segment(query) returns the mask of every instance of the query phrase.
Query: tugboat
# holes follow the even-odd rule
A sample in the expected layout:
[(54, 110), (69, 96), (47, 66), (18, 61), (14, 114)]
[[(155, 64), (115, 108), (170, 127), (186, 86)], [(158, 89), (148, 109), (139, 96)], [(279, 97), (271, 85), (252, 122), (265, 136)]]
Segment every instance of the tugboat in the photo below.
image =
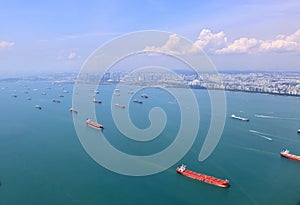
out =
[(93, 121), (91, 119), (87, 119), (86, 122), (87, 125), (95, 129), (102, 130), (104, 129), (103, 125)]
[(249, 122), (249, 119), (247, 118), (237, 116), (233, 114), (232, 113), (231, 118), (243, 121)]
[(288, 149), (284, 149), (281, 153), (280, 151), (280, 155), (283, 157), (288, 158), (293, 160), (298, 161), (300, 162), (300, 156), (294, 155), (295, 154), (290, 154), (290, 151)]
[(225, 188), (229, 187), (229, 180), (225, 180), (213, 177), (214, 176), (210, 176), (203, 174), (199, 173), (189, 170), (186, 169), (186, 165), (182, 164), (181, 166), (176, 168), (177, 173), (178, 173), (187, 177), (197, 180), (220, 187)]

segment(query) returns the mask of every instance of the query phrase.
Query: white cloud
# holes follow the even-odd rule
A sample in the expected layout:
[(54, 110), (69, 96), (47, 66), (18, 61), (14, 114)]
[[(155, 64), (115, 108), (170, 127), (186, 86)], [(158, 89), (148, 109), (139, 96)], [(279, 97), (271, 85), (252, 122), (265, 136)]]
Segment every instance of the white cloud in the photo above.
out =
[(227, 42), (227, 37), (226, 37), (224, 32), (222, 31), (218, 33), (212, 33), (212, 31), (208, 29), (203, 29), (200, 33), (200, 34), (197, 40), (195, 41), (194, 46), (202, 49), (206, 49), (211, 51), (226, 46)]
[(282, 34), (277, 36), (276, 39), (272, 40), (260, 41), (260, 44), (259, 51), (264, 52), (275, 52), (300, 51), (300, 29), (297, 30), (297, 31), (290, 35), (282, 35)]
[(0, 41), (0, 48), (4, 48), (11, 47), (15, 45), (15, 42), (4, 41)]
[(68, 56), (67, 58), (70, 60), (71, 60), (77, 57), (77, 54), (75, 52), (71, 52)]
[[(148, 46), (143, 50), (162, 52), (165, 52), (173, 54), (178, 54), (182, 53), (182, 48), (180, 48), (180, 42), (179, 44), (180, 38), (175, 34), (171, 34), (173, 35), (170, 35), (167, 41), (162, 47)], [(181, 52), (178, 50), (179, 48), (181, 51)]]
[(231, 44), (228, 45), (228, 46), (221, 49), (216, 50), (215, 53), (219, 54), (230, 53), (245, 53), (249, 52), (258, 45), (259, 41), (254, 38), (241, 38), (237, 40), (236, 40)]
[(186, 47), (186, 44), (184, 48), (180, 42), (180, 38), (175, 34), (170, 35), (168, 40), (163, 46), (159, 47), (149, 46), (144, 49), (149, 50), (163, 52), (167, 52), (171, 54), (189, 54), (201, 51), (201, 49), (209, 53), (216, 54), (248, 53), (249, 54), (253, 53), (284, 52), (296, 52), (300, 51), (300, 29), (293, 33), (289, 35), (278, 35), (273, 39), (262, 40), (254, 38), (242, 37), (233, 41), (228, 43), (226, 35), (223, 31), (215, 33), (208, 29), (203, 29), (200, 34), (196, 41), (190, 46)]

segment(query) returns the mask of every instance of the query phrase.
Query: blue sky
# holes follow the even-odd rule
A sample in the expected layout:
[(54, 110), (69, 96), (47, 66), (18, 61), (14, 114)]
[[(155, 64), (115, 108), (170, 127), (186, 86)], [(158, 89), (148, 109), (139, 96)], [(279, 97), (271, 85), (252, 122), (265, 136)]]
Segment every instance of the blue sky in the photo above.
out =
[(189, 39), (206, 51), (215, 64), (218, 70), (249, 70), (300, 71), (300, 2), (296, 0), (276, 1), (163, 1), (150, 0), (146, 1), (15, 1), (1, 2), (0, 23), (0, 77), (15, 76), (53, 72), (78, 71), (88, 56), (98, 47), (104, 43), (126, 33), (143, 30), (161, 30), (176, 33)]

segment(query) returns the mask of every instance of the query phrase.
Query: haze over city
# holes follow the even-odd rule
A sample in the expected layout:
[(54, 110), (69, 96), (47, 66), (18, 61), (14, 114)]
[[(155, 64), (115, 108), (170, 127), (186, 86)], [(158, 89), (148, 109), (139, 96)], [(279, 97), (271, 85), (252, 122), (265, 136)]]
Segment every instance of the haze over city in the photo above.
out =
[[(207, 53), (219, 71), (230, 70), (244, 71), (248, 70), (259, 71), (299, 71), (300, 37), (300, 2), (295, 0), (283, 1), (232, 1), (223, 2), (217, 1), (195, 1), (183, 2), (165, 1), (161, 2), (153, 1), (113, 1), (109, 3), (102, 1), (53, 1), (47, 2), (25, 1), (10, 1), (2, 2), (2, 10), (0, 14), (1, 31), (0, 36), (0, 77), (10, 77), (45, 73), (68, 72), (79, 72), (80, 68), (89, 55), (102, 44), (127, 33), (144, 30), (160, 30), (175, 33), (189, 39)], [(171, 36), (166, 45), (173, 44), (177, 36)]]

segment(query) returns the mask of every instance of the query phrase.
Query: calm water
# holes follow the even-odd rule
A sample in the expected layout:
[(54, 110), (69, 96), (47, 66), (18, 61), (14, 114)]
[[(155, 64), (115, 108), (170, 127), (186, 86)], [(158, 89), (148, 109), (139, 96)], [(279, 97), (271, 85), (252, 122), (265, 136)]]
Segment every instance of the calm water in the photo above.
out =
[[(270, 204), (276, 205), (287, 204), (295, 205), (300, 204), (300, 163), (281, 158), (279, 152), (284, 148), (289, 148), (292, 152), (300, 155), (300, 134), (295, 133), (300, 127), (300, 99), (295, 97), (277, 96), (243, 93), (227, 92), (227, 111), (228, 115), (224, 131), (221, 140), (213, 154), (205, 162), (199, 162), (197, 158), (207, 132), (210, 120), (210, 110), (207, 92), (203, 90), (194, 90), (199, 101), (201, 116), (200, 129), (198, 138), (189, 152), (178, 164), (185, 162), (190, 169), (222, 178), (230, 178), (231, 188), (223, 189), (178, 175), (175, 171), (176, 165), (159, 174), (145, 177), (132, 177), (119, 175), (109, 171), (97, 164), (90, 158), (81, 145), (76, 135), (71, 115), (68, 111), (72, 103), (72, 84), (55, 85), (43, 82), (19, 82), (17, 83), (0, 83), (0, 128), (1, 132), (0, 137), (0, 205), (37, 204), (49, 205), (56, 204), (160, 204)], [(159, 89), (148, 89), (144, 91), (150, 96), (142, 105), (132, 104), (130, 107), (132, 120), (137, 127), (144, 128), (149, 127), (148, 112), (153, 106), (161, 106), (166, 112), (169, 119), (166, 128), (160, 137), (148, 144), (130, 143), (117, 131), (110, 114), (110, 96), (113, 91), (113, 86), (103, 86), (99, 98), (104, 102), (96, 107), (97, 116), (106, 116), (98, 120), (105, 125), (104, 134), (115, 147), (130, 154), (147, 155), (162, 150), (173, 141), (177, 133), (180, 117), (177, 105), (169, 94)], [(234, 120), (229, 117), (233, 113), (250, 118), (249, 123)], [(61, 104), (51, 102), (53, 98), (61, 99)], [(33, 107), (37, 104), (41, 105), (43, 110), (37, 110)], [(30, 89), (28, 94), (23, 93), (27, 88), (22, 85), (27, 85)], [(12, 97), (13, 90), (16, 90), (17, 98)], [(67, 89), (70, 93), (63, 93), (63, 88)], [(47, 95), (40, 95), (45, 91)], [(30, 96), (32, 100), (26, 100)]]

